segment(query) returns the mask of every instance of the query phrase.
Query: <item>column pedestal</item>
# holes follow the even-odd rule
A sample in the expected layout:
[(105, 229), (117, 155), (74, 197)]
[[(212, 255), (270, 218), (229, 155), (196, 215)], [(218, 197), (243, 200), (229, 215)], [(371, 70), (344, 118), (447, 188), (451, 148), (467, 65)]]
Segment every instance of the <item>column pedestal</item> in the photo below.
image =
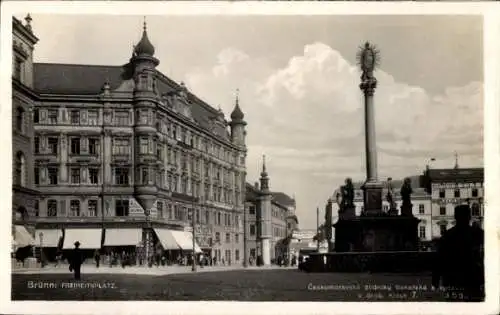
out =
[(376, 215), (382, 213), (382, 196), (383, 186), (381, 182), (375, 181), (368, 181), (363, 185), (364, 197), (364, 215)]
[(262, 239), (261, 244), (262, 242), (262, 247), (261, 245), (262, 251), (262, 261), (264, 266), (268, 266), (271, 264), (270, 255), (270, 239)]

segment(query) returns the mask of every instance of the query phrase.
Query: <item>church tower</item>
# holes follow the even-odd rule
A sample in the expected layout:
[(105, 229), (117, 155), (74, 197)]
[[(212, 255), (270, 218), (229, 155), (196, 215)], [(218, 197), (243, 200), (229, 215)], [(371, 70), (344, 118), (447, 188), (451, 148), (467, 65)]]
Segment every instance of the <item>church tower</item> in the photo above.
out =
[(158, 100), (156, 93), (156, 72), (155, 68), (159, 65), (159, 60), (154, 57), (155, 48), (148, 39), (146, 22), (144, 22), (142, 38), (134, 48), (132, 57), (130, 60), (130, 65), (133, 70), (133, 77), (135, 84), (133, 93), (134, 115), (134, 151), (135, 155), (134, 176), (134, 190), (136, 199), (143, 208), (148, 215), (157, 199), (157, 188), (155, 184), (155, 175), (157, 170), (156, 141), (156, 109)]
[(264, 265), (271, 265), (271, 259), (270, 261), (271, 254), (270, 241), (272, 237), (272, 207), (271, 203), (272, 197), (271, 191), (269, 189), (269, 179), (267, 171), (266, 172), (265, 156), (263, 156), (263, 163), (261, 175), (260, 180), (260, 214), (259, 218), (260, 234), (260, 239), (259, 237), (261, 252), (262, 250), (262, 261)]
[(231, 130), (231, 142), (236, 145), (243, 147), (246, 145), (246, 139), (245, 141), (246, 133), (245, 127), (247, 123), (244, 120), (244, 115), (239, 105), (239, 96), (237, 92), (234, 109), (230, 116), (231, 118), (230, 126)]

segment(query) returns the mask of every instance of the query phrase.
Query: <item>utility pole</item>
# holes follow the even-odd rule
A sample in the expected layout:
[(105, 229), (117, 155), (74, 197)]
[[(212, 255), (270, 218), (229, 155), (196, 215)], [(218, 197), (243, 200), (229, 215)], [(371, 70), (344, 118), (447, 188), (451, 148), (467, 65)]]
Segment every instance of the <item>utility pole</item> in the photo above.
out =
[(320, 234), (319, 217), (319, 207), (317, 207), (317, 250), (319, 253), (320, 243)]

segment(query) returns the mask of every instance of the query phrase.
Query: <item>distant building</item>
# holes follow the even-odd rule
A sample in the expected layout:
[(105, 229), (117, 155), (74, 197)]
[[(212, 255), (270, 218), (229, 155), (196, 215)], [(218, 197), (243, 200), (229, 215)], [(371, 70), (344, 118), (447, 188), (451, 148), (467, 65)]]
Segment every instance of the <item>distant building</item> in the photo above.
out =
[(264, 162), (261, 176), (260, 183), (250, 184), (246, 183), (246, 192), (245, 211), (247, 211), (247, 258), (255, 262), (261, 257), (264, 265), (267, 265), (279, 257), (283, 258), (287, 257), (289, 240), (292, 234), (297, 228), (298, 224), (298, 220), (295, 214), (295, 200), (284, 193), (280, 192), (271, 192), (269, 189), (269, 179)]
[(455, 224), (454, 213), (455, 206), (462, 204), (469, 204), (471, 208), (472, 219), (472, 223), (484, 227), (484, 168), (454, 168), (452, 169), (429, 169), (424, 172), (424, 185), (431, 197), (432, 209), (432, 233), (433, 237), (438, 237)]

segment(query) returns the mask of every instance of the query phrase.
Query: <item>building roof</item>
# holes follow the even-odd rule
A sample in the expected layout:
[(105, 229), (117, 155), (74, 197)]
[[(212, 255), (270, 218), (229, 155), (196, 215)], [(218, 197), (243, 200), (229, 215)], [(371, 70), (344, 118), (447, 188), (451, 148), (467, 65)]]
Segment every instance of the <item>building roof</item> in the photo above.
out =
[(295, 200), (286, 194), (282, 192), (272, 192), (272, 196), (273, 200), (274, 201), (282, 205), (287, 207), (290, 206), (295, 206)]
[(425, 172), (430, 182), (458, 182), (484, 182), (484, 168), (460, 168), (454, 169), (430, 169)]
[(255, 188), (252, 184), (248, 183), (246, 183), (246, 193), (245, 197), (247, 201), (251, 201), (256, 200), (259, 196), (259, 190)]
[(92, 65), (70, 64), (44, 63), (34, 63), (34, 68), (33, 72), (34, 80), (34, 88), (35, 92), (42, 94), (84, 95), (96, 95), (101, 93), (104, 83), (108, 82), (111, 90), (118, 88), (124, 79), (125, 68), (122, 66), (110, 66)]

